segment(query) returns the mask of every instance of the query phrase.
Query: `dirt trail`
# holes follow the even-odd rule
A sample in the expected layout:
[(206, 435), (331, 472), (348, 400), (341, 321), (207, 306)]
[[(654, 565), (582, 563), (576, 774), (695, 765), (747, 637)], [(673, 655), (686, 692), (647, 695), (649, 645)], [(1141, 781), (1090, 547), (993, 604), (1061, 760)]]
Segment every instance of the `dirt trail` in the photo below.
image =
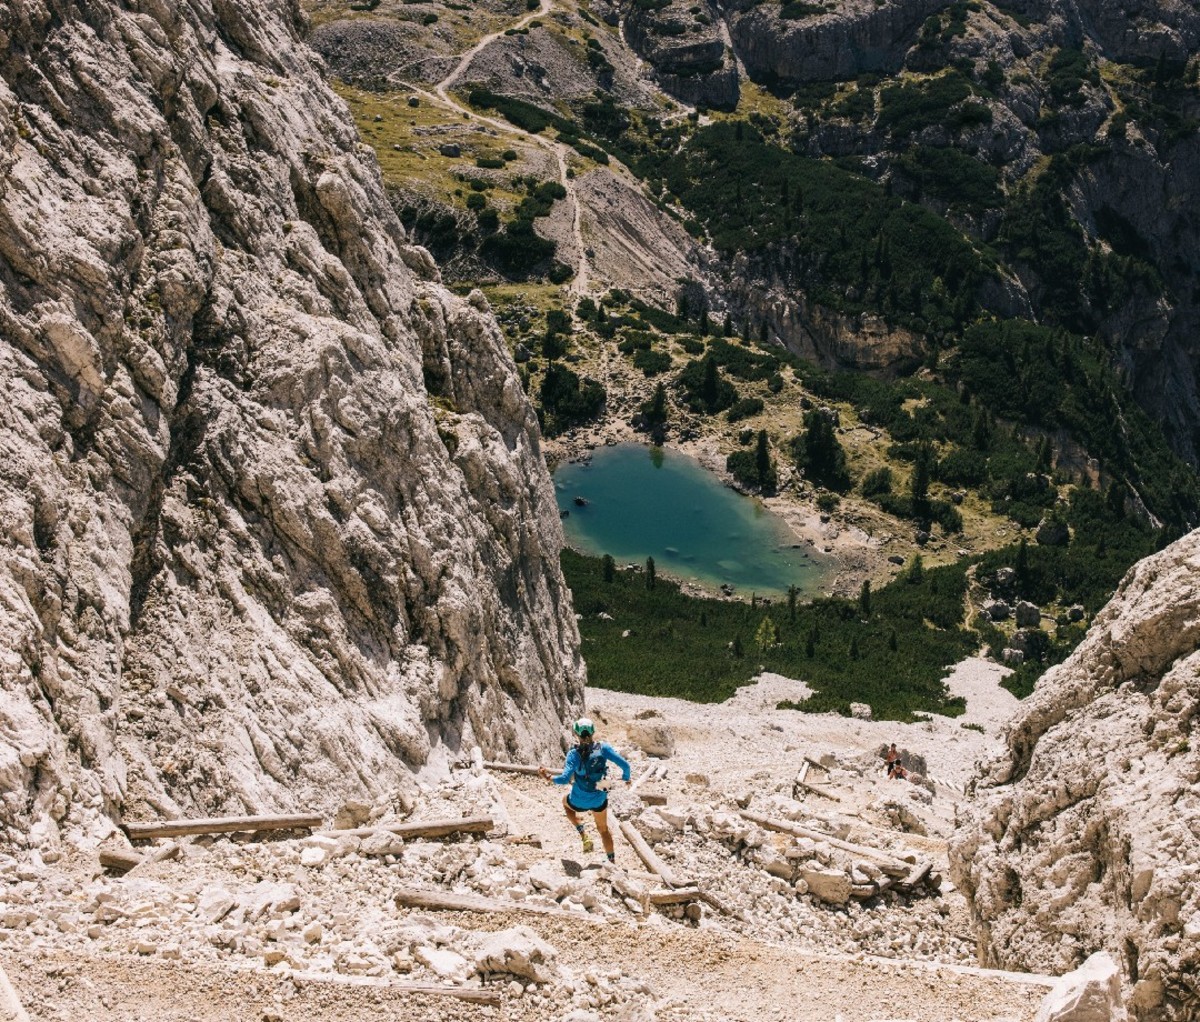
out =
[(575, 250), (575, 271), (567, 291), (573, 296), (581, 296), (589, 292), (591, 273), (587, 247), (583, 239), (581, 202), (573, 179), (567, 172), (569, 155), (573, 150), (561, 143), (544, 138), (503, 120), (482, 115), (456, 100), (449, 91), (465, 72), (477, 55), (506, 33), (524, 28), (535, 19), (549, 15), (555, 6), (552, 0), (541, 0), (539, 8), (527, 14), (513, 24), (484, 36), (465, 52), (451, 71), (429, 91), (420, 88), (409, 82), (398, 83), (434, 102), (465, 116), (472, 121), (485, 124), (507, 134), (518, 134), (527, 141), (553, 154), (559, 169), (559, 182), (563, 185), (572, 208), (572, 234)]

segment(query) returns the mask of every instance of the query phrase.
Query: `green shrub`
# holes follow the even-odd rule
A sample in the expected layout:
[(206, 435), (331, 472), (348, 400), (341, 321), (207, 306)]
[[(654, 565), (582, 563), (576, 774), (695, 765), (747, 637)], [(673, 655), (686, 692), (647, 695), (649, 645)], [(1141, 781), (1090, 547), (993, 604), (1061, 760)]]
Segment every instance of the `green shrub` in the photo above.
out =
[(559, 363), (555, 362), (548, 366), (539, 390), (540, 409), (539, 414), (543, 430), (548, 436), (554, 436), (574, 426), (595, 418), (602, 410), (607, 396), (604, 387), (594, 380), (582, 379), (572, 371)]
[(679, 374), (677, 381), (684, 402), (695, 411), (714, 414), (730, 407), (737, 400), (737, 393), (732, 384), (722, 376), (716, 361), (710, 354), (701, 359), (690, 361)]
[(763, 400), (758, 398), (741, 398), (735, 402), (733, 406), (726, 413), (728, 421), (732, 423), (747, 418), (762, 412), (765, 406)]
[(671, 358), (667, 353), (655, 350), (639, 349), (633, 354), (633, 363), (635, 367), (643, 372), (645, 376), (650, 377), (665, 372), (671, 368), (672, 364)]

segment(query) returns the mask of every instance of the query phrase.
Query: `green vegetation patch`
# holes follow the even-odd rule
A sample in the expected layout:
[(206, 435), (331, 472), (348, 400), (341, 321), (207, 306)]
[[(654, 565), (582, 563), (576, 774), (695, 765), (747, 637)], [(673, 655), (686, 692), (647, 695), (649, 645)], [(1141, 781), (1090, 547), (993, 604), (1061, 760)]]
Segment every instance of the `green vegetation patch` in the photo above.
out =
[(1003, 196), (999, 187), (999, 173), (996, 168), (971, 157), (957, 149), (914, 146), (905, 151), (895, 162), (895, 167), (918, 186), (920, 195), (927, 195), (943, 201), (952, 209), (976, 212), (999, 207), (1003, 204)]
[(817, 691), (803, 709), (848, 714), (850, 702), (868, 702), (879, 719), (911, 720), (917, 712), (962, 713), (962, 701), (949, 698), (943, 680), (949, 667), (978, 649), (978, 635), (960, 625), (966, 583), (964, 566), (921, 570), (920, 565), (865, 600), (826, 599), (810, 604), (723, 601), (685, 596), (677, 584), (659, 577), (650, 589), (644, 572), (616, 571), (605, 581), (604, 561), (565, 550), (562, 556), (563, 569), (573, 593), (591, 685), (615, 690), (709, 702), (725, 701), (763, 668), (803, 680)]
[(895, 139), (902, 139), (933, 125), (941, 125), (953, 132), (992, 121), (991, 111), (979, 97), (975, 87), (960, 71), (952, 70), (934, 78), (888, 85), (881, 92), (881, 109), (875, 125), (878, 129), (888, 133)]
[(975, 289), (993, 271), (964, 235), (925, 208), (889, 195), (878, 185), (828, 162), (804, 158), (766, 141), (757, 129), (740, 122), (722, 122), (701, 129), (679, 152), (667, 157), (653, 170), (665, 180), (665, 186), (705, 225), (716, 247), (724, 253), (773, 251), (786, 242), (783, 269), (784, 278), (821, 304), (846, 312), (877, 311), (917, 329), (955, 329), (976, 311)]

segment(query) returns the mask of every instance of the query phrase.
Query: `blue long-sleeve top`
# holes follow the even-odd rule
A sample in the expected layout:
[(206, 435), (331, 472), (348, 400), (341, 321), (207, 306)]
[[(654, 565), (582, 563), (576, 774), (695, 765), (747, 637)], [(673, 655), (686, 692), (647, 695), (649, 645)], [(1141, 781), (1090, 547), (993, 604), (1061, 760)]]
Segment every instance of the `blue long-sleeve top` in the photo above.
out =
[(609, 761), (622, 771), (623, 780), (630, 781), (631, 765), (608, 744), (603, 742), (593, 742), (586, 757), (578, 744), (568, 752), (563, 772), (551, 779), (558, 785), (573, 784), (568, 798), (572, 805), (581, 810), (591, 810), (600, 808), (605, 804), (607, 793), (597, 788), (597, 784), (606, 776)]

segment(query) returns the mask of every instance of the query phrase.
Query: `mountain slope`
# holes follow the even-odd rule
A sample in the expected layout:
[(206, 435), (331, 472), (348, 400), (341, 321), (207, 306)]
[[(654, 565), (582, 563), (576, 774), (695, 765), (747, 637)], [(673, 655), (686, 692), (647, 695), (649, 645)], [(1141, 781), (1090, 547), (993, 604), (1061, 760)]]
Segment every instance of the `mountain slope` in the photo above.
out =
[(0, 354), (4, 378), (2, 494), (5, 567), (0, 576), (4, 691), (0, 753), (6, 835), (54, 843), (60, 828), (102, 827), (97, 815), (329, 806), (340, 796), (392, 790), (439, 745), (453, 754), (465, 737), (497, 755), (541, 748), (581, 698), (583, 669), (557, 556), (562, 537), (531, 411), (482, 295), (465, 302), (441, 289), (429, 254), (408, 245), (380, 186), (378, 169), (305, 46), (295, 5), (42, 3), (20, 1), (0, 10)]

